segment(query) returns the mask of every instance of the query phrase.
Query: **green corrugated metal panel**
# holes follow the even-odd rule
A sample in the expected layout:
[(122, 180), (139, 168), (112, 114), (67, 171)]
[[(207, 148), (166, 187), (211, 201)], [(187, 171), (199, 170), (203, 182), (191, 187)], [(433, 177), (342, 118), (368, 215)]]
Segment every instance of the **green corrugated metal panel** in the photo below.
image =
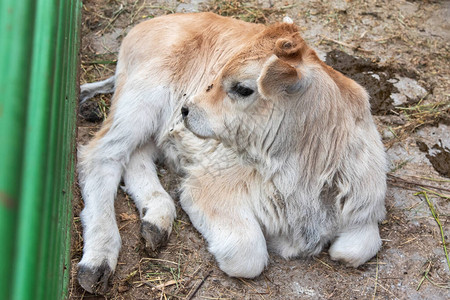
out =
[(80, 0), (1, 0), (0, 5), (0, 281), (0, 299), (62, 299), (66, 297), (69, 275), (71, 204), (74, 175), (74, 161), (76, 122), (76, 91), (79, 39), (80, 10), (81, 6)]
[[(27, 100), (29, 73), (27, 68), (30, 64), (31, 40), (28, 38), (31, 34), (33, 20), (34, 0), (18, 2), (5, 0), (0, 3), (0, 144), (0, 241), (1, 245), (0, 250), (0, 299), (8, 299), (10, 289), (14, 255), (14, 242), (19, 193), (24, 131), (24, 122)], [(29, 20), (29, 22), (14, 22), (17, 20)]]

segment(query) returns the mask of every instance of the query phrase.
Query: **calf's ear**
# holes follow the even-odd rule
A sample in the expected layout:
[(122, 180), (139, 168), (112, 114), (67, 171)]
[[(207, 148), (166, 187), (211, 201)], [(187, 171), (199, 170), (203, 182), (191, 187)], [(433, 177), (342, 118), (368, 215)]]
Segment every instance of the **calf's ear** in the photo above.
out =
[(281, 59), (277, 55), (272, 55), (266, 62), (258, 79), (258, 88), (260, 93), (265, 99), (283, 94), (293, 94), (298, 92), (301, 87), (301, 75), (296, 68)]
[(274, 54), (278, 57), (286, 61), (293, 63), (298, 63), (301, 59), (303, 52), (305, 44), (297, 32), (294, 36), (287, 38), (280, 38), (276, 41), (274, 50)]

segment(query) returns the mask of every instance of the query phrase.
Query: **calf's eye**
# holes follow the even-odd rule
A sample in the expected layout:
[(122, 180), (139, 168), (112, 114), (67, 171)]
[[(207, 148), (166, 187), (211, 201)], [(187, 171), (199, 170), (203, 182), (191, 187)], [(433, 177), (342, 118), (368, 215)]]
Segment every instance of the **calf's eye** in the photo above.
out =
[(233, 87), (233, 91), (243, 97), (247, 97), (253, 94), (254, 90), (250, 88), (244, 86), (239, 83), (238, 83)]

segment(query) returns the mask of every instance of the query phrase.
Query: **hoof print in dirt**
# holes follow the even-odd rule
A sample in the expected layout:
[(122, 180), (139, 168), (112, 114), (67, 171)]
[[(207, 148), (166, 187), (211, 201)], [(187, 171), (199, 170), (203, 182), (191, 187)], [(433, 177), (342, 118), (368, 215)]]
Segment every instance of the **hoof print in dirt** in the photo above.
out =
[(442, 140), (438, 140), (440, 144), (436, 144), (431, 147), (431, 149), (423, 142), (418, 140), (416, 143), (420, 151), (426, 153), (427, 158), (432, 165), (435, 170), (442, 176), (450, 178), (450, 149), (442, 144)]
[(393, 100), (390, 98), (391, 94), (398, 91), (390, 80), (394, 77), (392, 74), (377, 64), (377, 62), (372, 60), (353, 56), (338, 50), (334, 50), (326, 54), (326, 63), (347, 76), (358, 82), (366, 89), (370, 96), (370, 102), (373, 114), (378, 115), (382, 115), (389, 114), (394, 109)]
[(153, 257), (157, 255), (157, 250), (161, 247), (167, 244), (169, 234), (166, 230), (161, 230), (155, 225), (151, 223), (144, 221), (141, 226), (141, 234), (144, 239), (145, 243), (145, 249), (150, 256)]
[(104, 262), (97, 268), (92, 268), (85, 266), (79, 266), (78, 273), (78, 281), (81, 286), (87, 291), (92, 294), (103, 294), (107, 291), (109, 279), (113, 273), (113, 272), (106, 261), (102, 261)]
[(356, 81), (366, 89), (370, 96), (370, 101), (372, 114), (377, 115), (388, 115), (393, 114), (396, 106), (398, 106), (416, 103), (427, 95), (429, 91), (418, 84), (416, 80), (418, 76), (415, 72), (404, 68), (388, 66), (383, 66), (376, 61), (369, 59), (350, 55), (342, 51), (334, 50), (327, 53), (326, 58), (326, 63), (342, 73)]

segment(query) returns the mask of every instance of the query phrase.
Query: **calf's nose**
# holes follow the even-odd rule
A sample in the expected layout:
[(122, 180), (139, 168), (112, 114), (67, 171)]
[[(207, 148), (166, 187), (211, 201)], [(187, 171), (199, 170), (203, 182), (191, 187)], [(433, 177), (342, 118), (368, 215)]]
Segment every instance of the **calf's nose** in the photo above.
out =
[(189, 113), (189, 110), (187, 106), (182, 106), (181, 111), (181, 112), (183, 119), (187, 117)]

